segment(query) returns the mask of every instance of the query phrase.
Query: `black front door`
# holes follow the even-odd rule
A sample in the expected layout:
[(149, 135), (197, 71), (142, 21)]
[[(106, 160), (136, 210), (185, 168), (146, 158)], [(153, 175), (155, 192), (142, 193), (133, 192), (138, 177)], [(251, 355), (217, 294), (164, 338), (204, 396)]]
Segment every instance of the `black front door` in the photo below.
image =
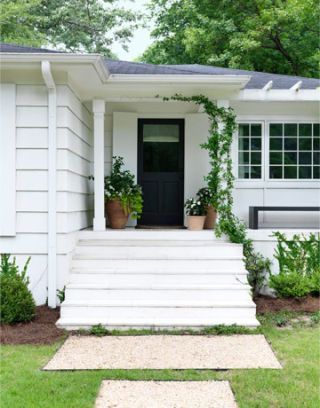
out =
[(183, 225), (184, 170), (184, 120), (180, 119), (140, 119), (138, 122), (138, 183), (142, 186), (144, 203), (142, 216), (139, 222), (140, 225), (171, 226), (176, 226)]

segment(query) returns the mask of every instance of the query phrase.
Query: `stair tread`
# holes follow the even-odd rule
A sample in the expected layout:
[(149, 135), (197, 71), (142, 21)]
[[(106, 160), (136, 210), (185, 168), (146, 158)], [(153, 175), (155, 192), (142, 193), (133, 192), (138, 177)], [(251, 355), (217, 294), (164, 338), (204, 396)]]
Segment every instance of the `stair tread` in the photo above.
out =
[[(55, 323), (59, 326), (60, 325), (70, 325), (68, 326), (77, 325), (93, 325), (100, 324), (108, 326), (116, 325), (117, 326), (188, 326), (212, 326), (217, 324), (218, 319), (175, 319), (169, 318), (165, 319), (161, 319), (129, 318), (125, 319), (113, 318), (104, 319), (90, 318), (83, 318), (79, 319), (71, 318), (61, 318)], [(238, 319), (237, 325), (250, 326), (260, 326), (259, 320), (251, 318), (252, 319)], [(235, 324), (235, 320), (224, 320), (224, 325), (230, 325)]]
[(232, 260), (243, 260), (243, 256), (239, 256), (235, 255), (231, 256), (230, 255), (220, 256), (210, 256), (212, 257), (206, 256), (205, 258), (202, 256), (197, 257), (195, 256), (191, 257), (191, 256), (186, 257), (184, 256), (173, 256), (173, 255), (165, 257), (161, 256), (162, 257), (152, 256), (148, 257), (144, 255), (140, 257), (141, 256), (134, 255), (136, 256), (119, 257), (110, 254), (110, 257), (106, 254), (76, 254), (73, 256), (73, 260), (99, 260), (122, 261), (126, 260), (130, 261), (134, 260), (145, 261), (159, 261), (163, 260), (164, 261), (168, 260), (170, 261), (181, 260), (188, 261), (193, 260), (202, 261), (219, 260), (223, 260), (227, 261)]
[(97, 283), (74, 283), (70, 282), (66, 287), (68, 289), (97, 289), (106, 290), (104, 289), (113, 290), (210, 290), (214, 289), (221, 290), (246, 290), (246, 291), (250, 290), (250, 286), (245, 284), (234, 284), (226, 285), (222, 284), (210, 285), (151, 285), (113, 285), (109, 285)]
[(94, 246), (92, 247), (106, 246), (115, 247), (119, 246), (124, 247), (162, 247), (186, 247), (184, 246), (193, 247), (202, 247), (200, 246), (209, 247), (221, 247), (221, 246), (233, 248), (238, 248), (242, 246), (242, 244), (233, 243), (229, 242), (225, 242), (210, 240), (176, 240), (172, 239), (154, 240), (143, 240), (139, 239), (131, 240), (117, 240), (94, 239), (90, 240), (79, 240), (77, 246), (79, 247)]
[(255, 308), (256, 306), (252, 300), (248, 300), (244, 302), (238, 301), (233, 303), (229, 301), (177, 301), (179, 300), (171, 301), (163, 301), (159, 300), (155, 301), (147, 300), (136, 300), (118, 299), (120, 300), (98, 301), (93, 300), (91, 301), (71, 301), (65, 300), (61, 305), (61, 307), (79, 307), (83, 306), (88, 307), (154, 307), (180, 307), (184, 308), (195, 307), (195, 308), (200, 307), (206, 308), (207, 307), (224, 307), (231, 308), (244, 307)]

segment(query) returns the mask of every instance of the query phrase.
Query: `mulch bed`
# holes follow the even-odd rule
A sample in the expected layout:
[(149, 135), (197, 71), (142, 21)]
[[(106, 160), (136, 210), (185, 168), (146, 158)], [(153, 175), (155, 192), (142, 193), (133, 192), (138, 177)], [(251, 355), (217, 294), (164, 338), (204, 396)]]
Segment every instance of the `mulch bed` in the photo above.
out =
[(34, 321), (27, 323), (21, 323), (13, 325), (7, 325), (1, 324), (0, 331), (0, 342), (3, 344), (50, 344), (62, 338), (65, 332), (55, 326), (55, 322), (58, 320), (60, 312), (59, 308), (55, 309), (51, 309), (46, 306), (38, 306), (36, 309), (36, 315)]
[[(55, 324), (59, 317), (60, 309), (51, 309), (46, 306), (38, 306), (36, 309), (36, 317), (32, 322), (13, 325), (0, 325), (0, 343), (5, 344), (51, 344), (60, 339), (67, 333), (64, 330), (58, 329)], [(257, 313), (261, 314), (268, 313), (272, 313), (281, 311), (298, 312), (306, 312), (310, 313), (319, 311), (320, 307), (319, 297), (308, 296), (303, 298), (294, 298), (286, 299), (274, 298), (266, 296), (260, 296), (254, 299), (257, 306)]]
[(261, 314), (268, 313), (273, 313), (282, 311), (295, 312), (304, 312), (311, 313), (316, 312), (320, 310), (320, 304), (319, 297), (308, 296), (301, 298), (274, 298), (266, 296), (259, 296), (254, 299), (257, 306), (257, 313)]

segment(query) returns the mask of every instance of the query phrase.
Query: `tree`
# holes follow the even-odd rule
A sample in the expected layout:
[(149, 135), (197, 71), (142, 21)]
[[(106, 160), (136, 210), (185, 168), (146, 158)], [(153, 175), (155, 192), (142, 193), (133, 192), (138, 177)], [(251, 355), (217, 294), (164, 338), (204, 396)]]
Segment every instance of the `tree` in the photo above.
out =
[(318, 0), (164, 0), (151, 0), (149, 7), (151, 15), (155, 19), (156, 27), (152, 33), (155, 41), (144, 53), (140, 60), (147, 62), (165, 64), (194, 64), (194, 63), (285, 74), (318, 77), (319, 61), (319, 37), (318, 26), (320, 15), (320, 9)]
[(119, 6), (119, 0), (2, 0), (2, 9), (4, 13), (0, 18), (2, 27), (1, 36), (3, 42), (14, 42), (23, 45), (28, 45), (53, 47), (57, 49), (75, 52), (88, 52), (101, 53), (108, 57), (112, 56), (111, 45), (116, 41), (121, 43), (125, 50), (133, 32), (138, 25), (140, 15)]
[(14, 1), (10, 0), (2, 0), (1, 2), (0, 13), (1, 41), (11, 43), (33, 46), (41, 46), (45, 40), (45, 35), (35, 28), (39, 22), (39, 17), (37, 16), (41, 0), (16, 0)]

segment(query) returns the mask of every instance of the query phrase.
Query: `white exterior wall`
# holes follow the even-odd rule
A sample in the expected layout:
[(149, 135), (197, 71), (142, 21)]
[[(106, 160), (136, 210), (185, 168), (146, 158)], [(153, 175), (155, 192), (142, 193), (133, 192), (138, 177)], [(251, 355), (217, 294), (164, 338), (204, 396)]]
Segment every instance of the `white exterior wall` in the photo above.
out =
[[(45, 304), (47, 297), (47, 262), (48, 200), (48, 105), (47, 88), (43, 85), (23, 85), (17, 84), (15, 88), (15, 102), (16, 182), (16, 205), (15, 216), (16, 222), (15, 235), (11, 236), (0, 234), (0, 253), (10, 253), (16, 256), (18, 263), (22, 265), (26, 261), (27, 257), (31, 256), (28, 272), (30, 279), (30, 287), (37, 304)], [(78, 230), (86, 227), (92, 224), (92, 197), (89, 190), (89, 181), (92, 144), (92, 121), (91, 114), (79, 100), (71, 89), (66, 85), (58, 85), (57, 90), (57, 198), (57, 251), (58, 255), (57, 276), (58, 287), (64, 286), (69, 267), (69, 259), (75, 243)]]
[[(15, 108), (11, 116), (15, 121), (15, 158), (15, 180), (16, 184), (14, 197), (16, 201), (14, 231), (12, 235), (0, 236), (0, 251), (16, 255), (19, 263), (23, 264), (30, 254), (31, 258), (29, 269), (30, 285), (37, 304), (45, 303), (47, 296), (48, 166), (48, 113), (47, 90), (44, 85), (27, 85), (19, 84), (15, 87)], [(71, 256), (77, 240), (78, 231), (92, 225), (93, 209), (92, 183), (87, 179), (92, 172), (92, 114), (68, 85), (57, 85), (57, 92), (57, 284), (58, 288), (62, 288), (67, 281)], [(199, 147), (206, 140), (208, 133), (208, 119), (206, 115), (198, 112), (194, 105), (179, 103), (135, 103), (107, 103), (105, 119), (105, 174), (110, 174), (112, 155), (122, 155), (131, 171), (137, 174), (137, 119), (142, 118), (180, 118), (185, 120), (185, 199), (194, 195), (205, 183), (203, 179), (209, 169), (207, 152)], [(315, 181), (270, 181), (265, 178), (260, 181), (236, 181), (234, 194), (236, 214), (247, 220), (249, 205), (319, 205), (319, 183)], [(314, 103), (238, 103), (231, 104), (235, 110), (239, 121), (246, 122), (259, 121), (266, 127), (270, 121), (318, 121), (318, 105)], [(263, 219), (264, 225), (284, 221), (290, 226), (298, 225), (301, 220), (302, 214), (286, 214), (269, 214)], [(303, 213), (303, 222), (315, 226), (318, 220), (317, 215)], [(260, 238), (258, 246), (266, 255), (270, 255), (270, 243), (264, 244), (265, 240)], [(235, 136), (233, 151), (236, 172), (237, 141)], [(264, 145), (268, 144), (267, 135)]]
[[(121, 107), (127, 111), (118, 111), (121, 106), (120, 104), (110, 104), (109, 110), (113, 110), (112, 149), (112, 155), (115, 155), (124, 157), (126, 167), (137, 177), (138, 118), (177, 118), (185, 120), (185, 165), (184, 196), (185, 200), (190, 197), (195, 195), (199, 188), (205, 186), (204, 177), (209, 171), (208, 155), (205, 150), (200, 148), (200, 144), (206, 141), (208, 135), (209, 123), (207, 115), (195, 112), (194, 106), (177, 103), (128, 103)], [(135, 221), (131, 221), (129, 225), (135, 225)]]
[(28, 270), (30, 281), (30, 287), (38, 305), (45, 303), (47, 296), (47, 212), (48, 204), (47, 200), (48, 182), (48, 139), (48, 120), (47, 91), (45, 86), (15, 85), (15, 92), (16, 99), (15, 108), (15, 138), (16, 150), (15, 154), (16, 162), (16, 189), (15, 196), (16, 200), (15, 215), (16, 225), (14, 236), (0, 236), (0, 252), (16, 255), (18, 263), (22, 265), (30, 254), (31, 260)]
[(93, 203), (92, 184), (87, 177), (92, 174), (91, 164), (92, 158), (93, 133), (92, 128), (92, 114), (80, 100), (72, 89), (66, 85), (59, 85), (57, 89), (57, 103), (58, 107), (57, 114), (57, 287), (62, 288), (68, 280), (69, 269), (72, 253), (78, 238), (78, 231), (92, 225), (93, 211)]
[[(262, 162), (263, 174), (261, 180), (236, 180), (234, 192), (234, 208), (236, 215), (248, 222), (249, 206), (320, 206), (320, 180), (281, 180), (269, 179), (268, 168), (269, 138), (268, 134), (269, 124), (277, 122), (286, 123), (308, 123), (319, 122), (319, 103), (313, 102), (305, 102), (281, 103), (277, 102), (267, 103), (261, 102), (255, 103), (241, 102), (231, 104), (237, 114), (237, 121), (241, 123), (257, 122), (262, 124), (263, 131), (262, 148)], [(313, 228), (319, 228), (320, 224), (319, 213), (303, 212), (274, 212), (264, 213), (260, 212), (259, 217), (260, 227), (271, 228), (275, 225), (280, 227)], [(237, 177), (238, 143), (236, 134), (232, 150), (234, 173)]]
[[(263, 160), (264, 174), (262, 180), (236, 180), (234, 192), (234, 212), (248, 223), (249, 206), (257, 205), (280, 206), (288, 205), (303, 206), (320, 206), (319, 180), (302, 180), (298, 181), (268, 180), (268, 169), (266, 165), (268, 150), (268, 123), (277, 121), (290, 122), (319, 122), (318, 103), (281, 103), (277, 102), (261, 103), (236, 102), (231, 104), (235, 111), (238, 122), (258, 122), (263, 124)], [(113, 155), (122, 155), (128, 168), (137, 176), (137, 118), (180, 118), (185, 120), (185, 199), (195, 195), (198, 189), (204, 185), (203, 177), (209, 172), (208, 155), (199, 145), (206, 140), (208, 133), (208, 120), (206, 114), (195, 112), (193, 105), (185, 105), (170, 103), (121, 103), (117, 104), (109, 104), (109, 112), (113, 112), (113, 131), (112, 135)], [(262, 227), (277, 225), (281, 227), (309, 227), (316, 228), (319, 224), (319, 214), (302, 212), (286, 213), (275, 213), (261, 214)], [(237, 135), (235, 135), (232, 151), (235, 177), (237, 174)], [(110, 132), (105, 142), (110, 143)], [(110, 113), (106, 125), (110, 124)]]

